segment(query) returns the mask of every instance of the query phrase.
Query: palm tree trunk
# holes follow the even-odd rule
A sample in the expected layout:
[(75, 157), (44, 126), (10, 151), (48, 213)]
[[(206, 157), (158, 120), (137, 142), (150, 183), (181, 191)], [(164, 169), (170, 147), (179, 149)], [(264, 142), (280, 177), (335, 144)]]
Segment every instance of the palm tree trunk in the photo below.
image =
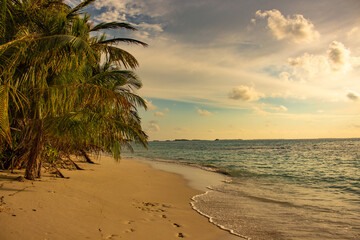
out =
[(84, 170), (84, 169), (78, 166), (70, 157), (71, 156), (67, 156), (68, 160), (74, 165), (77, 170)]
[(96, 163), (92, 161), (88, 155), (84, 150), (80, 150), (83, 156), (86, 160), (87, 163), (95, 164)]
[(34, 180), (35, 178), (40, 176), (41, 169), (38, 169), (42, 167), (39, 163), (40, 159), (40, 154), (42, 150), (43, 146), (43, 125), (42, 120), (36, 119), (38, 120), (34, 120), (33, 130), (32, 128), (33, 135), (31, 141), (29, 142), (30, 146), (30, 148), (25, 174), (25, 178), (30, 180)]

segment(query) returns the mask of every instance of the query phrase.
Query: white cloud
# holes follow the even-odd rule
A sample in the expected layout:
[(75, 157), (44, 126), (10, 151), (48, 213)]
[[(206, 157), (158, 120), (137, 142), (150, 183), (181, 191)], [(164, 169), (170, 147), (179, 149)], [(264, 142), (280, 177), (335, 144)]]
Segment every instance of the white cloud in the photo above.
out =
[(152, 105), (152, 101), (151, 101), (144, 99), (147, 106), (147, 109), (150, 110), (154, 110), (157, 108), (153, 103)]
[[(256, 17), (256, 25), (248, 23), (255, 14), (250, 12), (243, 17), (246, 24), (235, 32), (220, 31), (224, 43), (215, 35), (216, 41), (209, 41), (199, 47), (198, 43), (193, 43), (193, 38), (186, 37), (192, 27), (189, 19), (184, 23), (171, 18), (172, 9), (160, 18), (152, 18), (149, 9), (144, 8), (140, 15), (126, 18), (134, 21), (138, 26), (142, 25), (145, 31), (155, 31), (165, 38), (152, 38), (151, 42), (143, 40), (151, 45), (148, 49), (137, 46), (124, 46), (139, 60), (138, 74), (144, 82), (144, 87), (138, 92), (143, 96), (149, 99), (156, 98), (189, 101), (200, 106), (213, 106), (235, 108), (251, 108), (259, 98), (266, 97), (292, 98), (307, 99), (313, 98), (330, 100), (335, 99), (344, 100), (346, 93), (340, 91), (345, 85), (349, 89), (358, 89), (358, 70), (354, 66), (352, 72), (346, 75), (341, 74), (335, 74), (329, 64), (327, 49), (335, 34), (330, 34), (324, 26), (316, 24), (315, 20), (317, 15), (310, 12), (300, 12), (306, 17), (311, 16), (315, 29), (322, 32), (321, 40), (310, 44), (283, 44), (283, 42), (268, 41), (264, 38), (264, 34), (272, 35), (272, 31), (246, 31), (246, 26), (251, 25), (252, 29), (267, 25), (269, 16), (262, 18)], [(229, 93), (235, 86), (254, 86), (257, 92), (263, 93), (250, 98), (248, 94)], [(350, 28), (340, 30), (345, 35), (341, 38), (346, 47), (351, 49), (353, 55), (359, 51), (354, 44), (346, 39), (347, 32), (352, 28), (346, 25)], [(154, 118), (153, 113), (159, 111), (168, 114), (159, 105), (156, 110), (150, 107), (151, 112), (150, 116)], [(291, 66), (283, 62), (290, 57), (299, 60), (297, 64), (294, 60)], [(131, 3), (128, 1), (99, 0), (116, 5), (120, 2)], [(289, 13), (284, 6), (281, 11), (286, 21), (287, 17), (285, 13)], [(141, 24), (145, 22), (150, 24), (157, 23), (158, 27)], [(310, 59), (301, 56), (307, 51)], [(182, 32), (178, 32), (179, 23), (183, 27)], [(294, 40), (289, 35), (284, 40)], [(201, 24), (205, 31), (207, 29), (205, 24)], [(217, 29), (218, 25), (210, 24)], [(113, 9), (107, 4), (109, 10)], [(185, 9), (177, 9), (181, 12)], [(239, 42), (245, 44), (239, 46)], [(137, 4), (138, 0), (132, 2)]]
[(112, 10), (117, 12), (121, 15), (125, 13), (125, 14), (130, 17), (126, 20), (128, 21), (132, 18), (141, 15), (149, 17), (156, 17), (164, 15), (168, 10), (171, 2), (164, 0), (149, 0), (145, 1), (141, 0), (97, 0), (94, 4), (95, 8), (99, 10)]
[(105, 12), (104, 12), (94, 17), (94, 20), (98, 22), (108, 22), (117, 21), (121, 22), (123, 21), (127, 21), (126, 14), (124, 13), (120, 13), (119, 11), (115, 10), (110, 10)]
[(165, 117), (166, 115), (162, 112), (155, 112), (153, 115), (157, 117)]
[(161, 25), (159, 24), (151, 24), (143, 22), (137, 25), (137, 27), (139, 27), (141, 29), (154, 32), (163, 32), (163, 29)]
[(360, 94), (354, 91), (349, 91), (346, 96), (347, 96), (348, 99), (352, 101), (359, 101), (360, 99)]
[(160, 38), (160, 33), (164, 32), (163, 31), (163, 28), (161, 24), (151, 24), (143, 22), (139, 24), (132, 24), (139, 30), (137, 31), (132, 33), (134, 38), (139, 39), (148, 43), (149, 42), (151, 42), (151, 39), (156, 38)]
[(261, 105), (253, 106), (252, 107), (252, 108), (255, 114), (263, 116), (266, 116), (274, 114), (279, 114), (277, 113), (269, 112), (269, 110), (274, 111), (280, 112), (284, 112), (288, 111), (288, 108), (282, 105), (278, 106), (274, 106), (263, 104), (259, 104)]
[[(293, 69), (293, 75), (302, 80), (306, 80), (313, 77), (321, 75), (330, 74), (334, 72), (338, 72), (345, 73), (350, 71), (352, 67), (358, 65), (356, 57), (351, 57), (351, 51), (345, 47), (343, 43), (336, 41), (330, 43), (327, 53), (322, 55), (317, 55), (306, 53), (299, 57), (293, 58), (288, 58), (288, 63)], [(281, 75), (279, 75), (280, 79), (289, 79), (290, 76), (285, 73), (281, 73)]]
[(159, 33), (163, 32), (163, 28), (161, 24), (145, 22), (138, 22), (139, 16), (143, 19), (152, 19), (162, 15), (167, 12), (166, 6), (170, 3), (165, 0), (149, 0), (145, 1), (139, 0), (99, 0), (94, 2), (94, 7), (102, 13), (95, 15), (93, 19), (97, 22), (112, 22), (112, 21), (129, 22), (130, 23), (139, 30), (131, 33), (133, 37), (140, 40), (149, 42), (152, 37), (156, 36), (158, 37)]
[(305, 54), (299, 57), (295, 58), (289, 58), (288, 60), (288, 64), (294, 68), (294, 75), (295, 75), (307, 78), (308, 77), (313, 77), (318, 74), (327, 73), (329, 72), (330, 68), (329, 62), (327, 57), (323, 55), (315, 55), (307, 53), (305, 53)]
[(288, 111), (288, 108), (282, 105), (278, 106), (280, 107), (274, 107), (271, 109), (282, 112)]
[(228, 95), (229, 98), (234, 100), (251, 101), (255, 101), (260, 99), (261, 96), (262, 95), (257, 92), (256, 92), (254, 88), (242, 85), (232, 89), (230, 93)]
[(200, 116), (211, 116), (212, 114), (212, 113), (206, 110), (197, 109), (199, 110), (197, 111)]
[(139, 3), (133, 4), (129, 4), (133, 1), (129, 0), (120, 0), (122, 1), (116, 0), (99, 0), (94, 3), (95, 8), (99, 10), (104, 8), (108, 9), (112, 9), (115, 13), (115, 11), (121, 14), (125, 13), (125, 12), (131, 16), (135, 16), (141, 13), (141, 8), (143, 4)]
[(318, 38), (320, 34), (316, 31), (314, 26), (309, 19), (305, 19), (303, 15), (297, 14), (290, 16), (285, 17), (279, 10), (274, 9), (262, 12), (259, 9), (256, 13), (256, 16), (262, 18), (267, 18), (267, 25), (272, 33), (278, 40), (285, 39), (290, 39), (296, 42), (310, 42)]
[(160, 128), (157, 121), (150, 121), (147, 125), (147, 130), (150, 131), (155, 132), (159, 132), (160, 130)]
[(335, 41), (333, 41), (330, 45), (328, 51), (327, 50), (329, 62), (332, 70), (335, 71), (348, 72), (346, 71), (351, 70), (350, 55), (350, 50), (346, 49), (344, 45), (342, 43)]
[(291, 78), (291, 74), (287, 72), (282, 72), (279, 74), (279, 78), (284, 81), (290, 81), (291, 80), (290, 76)]

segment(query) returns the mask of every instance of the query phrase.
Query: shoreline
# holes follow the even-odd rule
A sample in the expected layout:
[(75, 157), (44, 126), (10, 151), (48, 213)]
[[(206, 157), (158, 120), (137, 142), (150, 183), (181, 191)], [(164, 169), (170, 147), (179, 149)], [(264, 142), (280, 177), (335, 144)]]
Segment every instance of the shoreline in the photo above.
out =
[(0, 197), (3, 196), (0, 205), (0, 221), (3, 229), (0, 233), (0, 239), (93, 239), (145, 239), (154, 240), (183, 238), (205, 240), (233, 240), (239, 238), (209, 222), (208, 218), (197, 213), (191, 206), (191, 198), (205, 192), (191, 186), (191, 182), (179, 173), (174, 173), (165, 169), (159, 170), (148, 164), (137, 160), (122, 160), (118, 163), (109, 157), (102, 156), (99, 165), (80, 164), (87, 169), (83, 171), (62, 170), (65, 175), (71, 179), (60, 179), (45, 175), (41, 180), (32, 182), (28, 181), (23, 182), (15, 181), (17, 176), (6, 171), (0, 171)]

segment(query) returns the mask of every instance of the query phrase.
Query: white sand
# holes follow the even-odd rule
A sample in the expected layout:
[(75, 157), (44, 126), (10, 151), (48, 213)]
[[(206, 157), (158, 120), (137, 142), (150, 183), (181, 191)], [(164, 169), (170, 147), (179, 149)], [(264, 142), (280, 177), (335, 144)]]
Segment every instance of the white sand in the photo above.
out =
[(148, 164), (123, 159), (119, 164), (109, 157), (102, 157), (99, 165), (81, 164), (87, 170), (81, 171), (62, 170), (64, 174), (71, 179), (62, 179), (45, 176), (39, 181), (30, 181), (20, 182), (13, 179), (18, 175), (11, 174), (6, 171), (0, 171), (0, 196), (3, 202), (0, 201), (0, 240), (37, 239), (35, 240), (55, 239), (68, 240), (95, 239), (160, 240), (183, 239), (206, 240), (222, 240), (239, 239), (209, 223), (207, 219), (191, 209), (190, 202), (191, 197), (202, 192), (188, 187), (186, 180), (179, 175), (151, 168)]

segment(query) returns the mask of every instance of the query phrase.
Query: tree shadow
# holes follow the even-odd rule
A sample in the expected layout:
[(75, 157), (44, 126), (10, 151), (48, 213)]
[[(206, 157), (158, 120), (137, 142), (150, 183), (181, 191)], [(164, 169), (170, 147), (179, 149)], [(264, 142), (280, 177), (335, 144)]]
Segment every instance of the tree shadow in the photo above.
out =
[(2, 171), (0, 171), (0, 181), (19, 181), (19, 177), (20, 178), (23, 176), (19, 173), (11, 173), (7, 171), (6, 172)]

